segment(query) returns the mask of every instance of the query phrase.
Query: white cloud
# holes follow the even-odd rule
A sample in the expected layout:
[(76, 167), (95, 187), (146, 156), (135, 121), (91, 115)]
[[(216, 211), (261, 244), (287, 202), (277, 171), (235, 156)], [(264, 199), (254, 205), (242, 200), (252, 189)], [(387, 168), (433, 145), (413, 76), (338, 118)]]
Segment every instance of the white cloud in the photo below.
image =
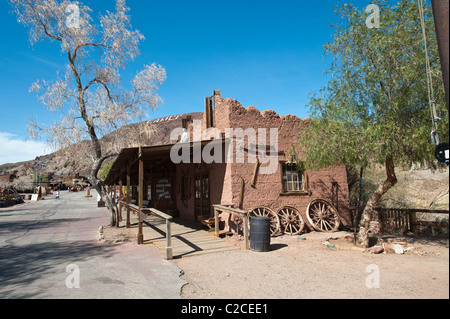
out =
[(41, 142), (29, 141), (22, 140), (15, 135), (8, 133), (0, 132), (0, 165), (8, 163), (13, 163), (25, 161), (34, 160), (38, 156), (46, 155), (50, 153), (50, 147), (46, 144)]

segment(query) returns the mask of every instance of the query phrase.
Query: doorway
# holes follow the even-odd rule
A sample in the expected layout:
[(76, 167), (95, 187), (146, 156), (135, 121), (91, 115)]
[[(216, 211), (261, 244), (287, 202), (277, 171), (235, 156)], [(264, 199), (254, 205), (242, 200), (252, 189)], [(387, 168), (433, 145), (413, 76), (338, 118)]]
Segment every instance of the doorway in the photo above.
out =
[(195, 215), (195, 219), (198, 220), (200, 216), (201, 219), (211, 217), (210, 191), (210, 185), (209, 172), (205, 172), (200, 174), (196, 174), (194, 178), (195, 201), (194, 205)]

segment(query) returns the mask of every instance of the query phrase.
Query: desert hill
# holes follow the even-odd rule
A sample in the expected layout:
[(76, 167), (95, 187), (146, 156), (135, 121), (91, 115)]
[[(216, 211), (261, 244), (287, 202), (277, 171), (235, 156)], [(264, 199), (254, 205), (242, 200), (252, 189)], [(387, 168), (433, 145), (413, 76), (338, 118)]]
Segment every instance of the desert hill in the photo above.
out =
[[(87, 162), (75, 160), (77, 150), (82, 148), (82, 144), (88, 142), (82, 142), (62, 150), (43, 156), (39, 158), (40, 162), (48, 163), (46, 167), (42, 168), (42, 174), (47, 175), (50, 181), (60, 181), (65, 177), (78, 175), (82, 176), (86, 176), (89, 169)], [(194, 120), (200, 120), (203, 116), (203, 112), (190, 113), (170, 116), (128, 125), (118, 129), (127, 132), (123, 134), (138, 134), (142, 131), (148, 131), (149, 126), (154, 133), (150, 135), (146, 135), (139, 139), (141, 145), (154, 145), (169, 144), (170, 132), (177, 127), (181, 127), (182, 119), (189, 116)], [(24, 183), (31, 180), (36, 168), (37, 162), (35, 159), (30, 159), (30, 161), (0, 165), (0, 176), (12, 174)], [(113, 142), (112, 134), (104, 136), (101, 140), (102, 145)]]
[[(400, 208), (442, 209), (449, 210), (449, 167), (442, 167), (435, 169), (421, 168), (415, 167), (406, 169), (396, 168), (396, 175), (398, 179), (398, 183), (384, 195), (379, 206), (387, 207)], [(384, 169), (378, 165), (367, 169), (364, 178), (364, 185), (367, 197), (374, 191), (376, 187), (386, 179)]]

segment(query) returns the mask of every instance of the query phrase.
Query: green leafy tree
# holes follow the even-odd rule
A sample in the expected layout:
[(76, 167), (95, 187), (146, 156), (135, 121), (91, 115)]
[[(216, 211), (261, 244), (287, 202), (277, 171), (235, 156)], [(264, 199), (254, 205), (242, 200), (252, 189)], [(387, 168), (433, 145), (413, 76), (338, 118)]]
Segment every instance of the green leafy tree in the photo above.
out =
[(48, 174), (43, 174), (35, 173), (31, 176), (30, 177), (34, 183), (43, 182), (47, 182), (49, 181), (49, 177)]
[[(403, 0), (393, 7), (386, 1), (374, 2), (380, 9), (380, 24), (378, 28), (369, 28), (366, 23), (369, 13), (350, 4), (345, 4), (336, 8), (336, 12), (343, 18), (336, 26), (333, 41), (325, 45), (326, 55), (333, 58), (329, 71), (331, 78), (327, 85), (311, 97), (309, 104), (311, 116), (308, 127), (300, 133), (300, 144), (304, 152), (303, 159), (307, 168), (317, 168), (342, 164), (355, 167), (364, 167), (373, 163), (383, 164), (386, 171), (386, 181), (379, 185), (365, 206), (361, 219), (357, 242), (361, 246), (368, 246), (368, 229), (371, 216), (378, 202), (385, 193), (397, 183), (395, 168), (401, 165), (416, 163), (435, 165), (434, 146), (429, 139), (432, 123), (428, 93), (424, 43), (417, 1)], [(440, 141), (448, 140), (448, 114), (446, 110), (439, 58), (431, 7), (425, 4), (425, 21), (428, 38), (428, 47), (438, 113), (442, 118), (439, 128)]]
[(100, 171), (99, 175), (102, 180), (105, 180), (107, 177), (111, 168), (114, 163), (114, 161), (111, 161), (109, 162), (103, 166), (102, 170)]

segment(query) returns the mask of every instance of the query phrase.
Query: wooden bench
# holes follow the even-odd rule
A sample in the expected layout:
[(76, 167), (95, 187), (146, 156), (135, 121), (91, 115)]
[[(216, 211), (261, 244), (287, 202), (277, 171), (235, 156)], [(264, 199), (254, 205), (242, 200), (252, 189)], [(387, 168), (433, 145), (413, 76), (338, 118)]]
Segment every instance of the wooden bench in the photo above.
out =
[(215, 218), (213, 217), (207, 218), (202, 216), (198, 216), (198, 221), (202, 224), (206, 226), (210, 229), (213, 229), (215, 225)]
[[(199, 222), (207, 227), (208, 227), (208, 232), (214, 232), (215, 230), (215, 217), (206, 218), (202, 216), (199, 216), (198, 218)], [(230, 231), (225, 229), (226, 230), (219, 230), (218, 236), (222, 236), (226, 235), (230, 235), (234, 234)]]

